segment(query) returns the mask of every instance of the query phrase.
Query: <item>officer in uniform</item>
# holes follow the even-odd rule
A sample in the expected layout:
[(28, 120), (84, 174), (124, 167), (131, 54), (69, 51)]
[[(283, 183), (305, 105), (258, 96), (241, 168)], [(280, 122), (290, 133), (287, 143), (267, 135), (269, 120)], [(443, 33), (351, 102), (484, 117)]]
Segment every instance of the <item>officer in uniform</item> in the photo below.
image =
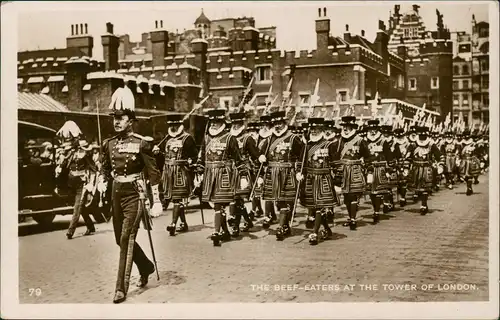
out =
[(341, 177), (336, 179), (341, 187), (344, 198), (344, 204), (346, 205), (349, 217), (344, 226), (349, 226), (351, 230), (356, 230), (357, 226), (357, 222), (356, 217), (359, 197), (364, 193), (366, 186), (366, 181), (363, 172), (363, 158), (367, 157), (368, 151), (366, 143), (362, 137), (357, 134), (356, 130), (358, 126), (356, 123), (356, 117), (352, 116), (342, 116), (341, 121), (342, 130), (339, 140), (335, 146), (336, 150), (335, 168), (336, 176)]
[[(264, 145), (265, 143), (267, 147), (267, 141), (272, 137), (273, 131), (273, 125), (271, 115), (264, 115), (260, 117), (261, 128), (259, 131), (259, 139), (257, 145), (259, 150), (263, 150)], [(272, 224), (276, 223), (277, 219), (276, 213), (273, 202), (268, 200), (264, 202), (264, 210), (265, 218), (263, 222), (263, 228), (268, 229)], [(254, 199), (258, 199), (259, 203), (261, 201), (262, 191), (262, 185), (258, 184), (256, 188)], [(264, 166), (262, 174), (266, 172), (267, 168), (268, 167)]]
[(332, 164), (335, 154), (334, 144), (325, 138), (323, 130), (325, 129), (325, 122), (323, 118), (309, 118), (308, 120), (310, 131), (306, 148), (306, 158), (304, 166), (304, 175), (298, 173), (298, 181), (304, 180), (302, 191), (301, 203), (307, 208), (313, 211), (315, 218), (313, 231), (309, 236), (309, 243), (315, 246), (318, 242), (318, 234), (322, 224), (324, 228), (320, 238), (323, 240), (331, 237), (332, 233), (327, 220), (327, 208), (339, 205), (334, 187), (332, 169)]
[(106, 191), (106, 181), (112, 181), (112, 194), (113, 224), (116, 242), (120, 247), (120, 255), (115, 294), (113, 302), (120, 303), (124, 301), (127, 295), (132, 267), (132, 261), (136, 264), (140, 274), (139, 287), (144, 287), (148, 282), (148, 277), (155, 271), (154, 264), (147, 257), (137, 242), (135, 241), (141, 219), (148, 214), (146, 205), (149, 200), (146, 194), (146, 185), (145, 178), (149, 179), (152, 191), (153, 205), (151, 209), (151, 215), (158, 216), (162, 211), (162, 205), (160, 200), (158, 187), (161, 179), (152, 150), (152, 138), (147, 138), (133, 132), (132, 123), (136, 120), (134, 111), (135, 107), (133, 92), (126, 86), (123, 88), (119, 88), (114, 92), (110, 106), (112, 110), (114, 128), (117, 135), (104, 141), (102, 149), (102, 173), (103, 179), (99, 184), (99, 191)]
[[(249, 186), (248, 175), (248, 170), (241, 156), (237, 140), (227, 129), (224, 109), (213, 109), (208, 112), (209, 122), (208, 134), (205, 138), (198, 162), (199, 172), (204, 174), (203, 180), (202, 199), (205, 202), (211, 202), (215, 211), (214, 219), (215, 231), (211, 236), (214, 246), (219, 246), (221, 240), (230, 240), (231, 236), (228, 229), (226, 217), (225, 209), (234, 199), (237, 182), (241, 189), (245, 189)], [(241, 178), (240, 182), (235, 180), (238, 174)], [(223, 233), (220, 232), (222, 227)]]
[[(253, 174), (251, 176), (252, 163), (257, 162), (260, 154), (256, 142), (250, 134), (245, 131), (245, 112), (240, 113), (234, 113), (230, 114), (231, 126), (230, 134), (236, 138), (242, 159), (247, 170), (241, 171), (237, 170), (235, 178), (236, 186), (234, 202), (230, 204), (230, 219), (228, 219), (228, 223), (232, 226), (231, 235), (234, 237), (239, 237), (241, 216), (243, 216), (245, 223), (241, 231), (243, 232), (247, 232), (254, 226), (248, 214), (245, 204), (245, 199), (249, 198), (254, 179)], [(242, 189), (238, 183), (243, 178), (247, 180), (246, 188)], [(244, 173), (247, 176), (240, 176)]]
[(435, 162), (442, 167), (443, 165), (440, 161), (440, 154), (436, 145), (430, 143), (429, 129), (426, 127), (415, 127), (417, 135), (418, 133), (418, 138), (415, 149), (412, 151), (411, 158), (412, 166), (411, 179), (411, 183), (417, 196), (421, 196), (421, 206), (420, 211), (423, 216), (428, 212), (428, 205), (427, 203), (428, 197), (432, 189), (433, 178), (432, 167)]
[[(337, 144), (341, 130), (340, 127), (336, 127), (336, 122), (333, 120), (325, 120), (324, 123), (324, 129), (325, 139), (331, 142), (333, 145)], [(326, 210), (326, 218), (328, 223), (334, 223), (334, 207), (332, 206), (333, 207), (328, 207)], [(335, 173), (332, 169), (331, 174), (332, 172), (332, 178), (335, 179)], [(333, 164), (333, 160), (330, 165), (333, 167), (334, 163)], [(338, 199), (338, 195), (337, 195), (337, 201)], [(334, 185), (336, 186), (335, 182)]]
[(273, 125), (273, 134), (262, 146), (259, 161), (267, 164), (267, 169), (263, 176), (258, 178), (258, 184), (263, 185), (263, 199), (269, 201), (273, 201), (276, 208), (279, 213), (279, 226), (276, 232), (276, 237), (279, 242), (291, 233), (290, 224), (291, 217), (298, 185), (296, 173), (300, 173), (303, 148), (303, 143), (298, 135), (293, 134), (287, 124), (286, 111), (276, 111), (271, 114)]
[[(185, 203), (191, 194), (193, 187), (192, 183), (193, 179), (191, 165), (196, 162), (198, 153), (194, 138), (184, 130), (182, 115), (173, 114), (167, 116), (168, 135), (165, 141), (165, 158), (162, 176), (162, 188), (165, 201), (173, 203), (172, 220), (170, 225), (166, 228), (170, 236), (174, 236), (176, 232), (184, 232), (188, 231), (188, 226), (185, 215)], [(155, 146), (152, 153), (159, 154), (160, 150), (160, 146)], [(176, 231), (177, 222), (180, 217), (181, 221), (179, 226)]]
[(368, 152), (364, 158), (365, 162), (366, 178), (367, 186), (369, 190), (372, 204), (374, 210), (373, 217), (374, 224), (379, 221), (380, 207), (391, 190), (389, 178), (392, 169), (388, 167), (388, 162), (392, 162), (392, 155), (389, 144), (383, 137), (379, 125), (379, 120), (374, 119), (367, 122), (367, 132), (366, 141)]
[(70, 193), (75, 199), (72, 218), (66, 234), (67, 239), (72, 239), (81, 215), (83, 218), (87, 229), (84, 235), (90, 235), (95, 232), (95, 227), (89, 214), (89, 207), (92, 201), (92, 191), (96, 184), (97, 168), (92, 159), (92, 154), (87, 142), (81, 139), (82, 135), (80, 128), (72, 121), (67, 121), (57, 133), (57, 135), (67, 142), (69, 147), (63, 160), (59, 162), (56, 168), (56, 179), (67, 182), (65, 186), (69, 188)]

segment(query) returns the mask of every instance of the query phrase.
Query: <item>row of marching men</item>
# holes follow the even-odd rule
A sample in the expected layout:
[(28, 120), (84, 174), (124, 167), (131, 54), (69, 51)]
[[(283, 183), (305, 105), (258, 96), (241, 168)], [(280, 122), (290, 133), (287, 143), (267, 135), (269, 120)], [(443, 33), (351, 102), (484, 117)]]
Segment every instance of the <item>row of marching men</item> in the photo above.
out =
[[(152, 146), (152, 140), (133, 132), (132, 125), (135, 119), (133, 94), (125, 87), (114, 92), (110, 106), (116, 135), (104, 141), (98, 167), (92, 164), (91, 154), (81, 147), (82, 133), (74, 122), (67, 122), (57, 134), (73, 146), (58, 164), (55, 174), (62, 176), (66, 172), (68, 184), (74, 191), (75, 201), (74, 218), (88, 213), (86, 197), (96, 192), (101, 194), (110, 193), (116, 243), (121, 247), (114, 303), (125, 301), (129, 285), (132, 262), (136, 264), (141, 275), (138, 286), (146, 286), (149, 276), (157, 269), (156, 264), (149, 260), (135, 240), (140, 222), (149, 221), (143, 217), (160, 215), (162, 209), (159, 190), (163, 188), (164, 200), (174, 203), (172, 219), (166, 230), (172, 235), (188, 230), (185, 208), (188, 199), (196, 189), (200, 190), (202, 202), (210, 202), (214, 210), (214, 231), (211, 238), (215, 246), (253, 228), (253, 216), (265, 214), (264, 229), (277, 222), (276, 236), (279, 241), (290, 235), (294, 214), (299, 202), (309, 210), (308, 220), (313, 230), (309, 238), (311, 244), (317, 244), (321, 239), (330, 237), (329, 216), (335, 206), (339, 206), (341, 194), (349, 216), (345, 225), (356, 230), (359, 199), (368, 191), (371, 198), (374, 222), (378, 222), (381, 211), (395, 207), (391, 189), (397, 186), (401, 206), (406, 205), (406, 190), (410, 187), (421, 202), (422, 215), (428, 212), (427, 198), (437, 187), (440, 175), (445, 174), (449, 187), (454, 181), (465, 180), (468, 195), (472, 194), (472, 184), (487, 165), (488, 145), (486, 137), (471, 136), (471, 132), (447, 133), (440, 142), (427, 128), (416, 126), (406, 132), (401, 129), (393, 131), (380, 125), (377, 120), (369, 120), (361, 131), (354, 116), (342, 116), (339, 128), (334, 122), (312, 117), (301, 127), (289, 127), (285, 112), (280, 111), (261, 117), (259, 122), (248, 122), (243, 113), (230, 114), (228, 122), (225, 110), (214, 109), (207, 112), (209, 120), (201, 150), (197, 150), (193, 137), (183, 129), (183, 117), (175, 115), (168, 116), (168, 134), (160, 145)], [(153, 155), (164, 152), (165, 161), (163, 170), (159, 170)], [(244, 204), (252, 200), (252, 211), (248, 213)], [(240, 231), (241, 218), (245, 223)]]

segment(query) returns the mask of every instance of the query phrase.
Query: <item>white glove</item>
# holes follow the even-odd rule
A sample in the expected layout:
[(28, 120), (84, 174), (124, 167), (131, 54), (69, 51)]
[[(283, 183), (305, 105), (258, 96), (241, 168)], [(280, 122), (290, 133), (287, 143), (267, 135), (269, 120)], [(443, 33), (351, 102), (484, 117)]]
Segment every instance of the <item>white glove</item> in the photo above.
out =
[(334, 186), (334, 188), (337, 194), (340, 194), (342, 190), (339, 186)]
[(152, 209), (151, 207), (151, 215), (152, 217), (156, 217), (160, 216), (163, 211), (163, 208), (161, 203), (160, 202), (156, 202), (153, 205)]
[(386, 174), (385, 174), (388, 179), (392, 178), (391, 177), (391, 176), (387, 171)]
[(203, 179), (203, 175), (196, 175), (194, 181), (194, 186), (196, 187), (200, 187)]
[(107, 189), (107, 184), (101, 176), (98, 181), (97, 190), (102, 193), (105, 193)]
[(266, 159), (265, 155), (260, 155), (258, 159), (260, 163), (265, 163), (267, 159)]
[(373, 174), (368, 174), (367, 177), (367, 183), (373, 183)]
[(160, 148), (156, 145), (155, 145), (152, 150), (152, 151), (154, 154), (158, 154), (160, 152)]
[(263, 178), (261, 177), (260, 176), (257, 180), (257, 185), (260, 187), (264, 182)]
[(485, 165), (485, 163), (483, 162), (480, 163), (480, 168), (483, 169)]
[(192, 160), (190, 157), (187, 161), (190, 166), (192, 164)]
[(438, 174), (442, 174), (444, 171), (444, 169), (442, 165), (439, 165), (437, 169)]
[(409, 170), (408, 169), (404, 169), (403, 172), (403, 176), (406, 177), (409, 175)]
[(59, 167), (56, 167), (55, 171), (55, 175), (57, 178), (62, 171), (62, 168), (58, 166)]
[(302, 173), (297, 173), (296, 176), (297, 181), (302, 181), (304, 177)]
[(460, 159), (456, 159), (456, 162), (455, 162), (457, 166), (460, 166), (461, 162), (461, 160)]
[(248, 189), (247, 188), (249, 184), (247, 178), (246, 179), (245, 177), (241, 179), (240, 184), (242, 190)]
[(90, 183), (89, 183), (84, 186), (84, 187), (87, 192), (92, 192), (93, 188), (93, 185)]

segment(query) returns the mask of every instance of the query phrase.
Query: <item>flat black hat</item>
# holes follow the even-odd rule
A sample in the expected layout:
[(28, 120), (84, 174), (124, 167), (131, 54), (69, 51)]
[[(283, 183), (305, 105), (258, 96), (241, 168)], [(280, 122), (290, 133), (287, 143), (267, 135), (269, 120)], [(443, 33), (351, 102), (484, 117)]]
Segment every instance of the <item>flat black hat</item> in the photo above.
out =
[(321, 126), (321, 127), (325, 126), (325, 122), (324, 118), (309, 118), (308, 121), (310, 127), (316, 127)]
[(344, 126), (352, 126), (357, 128), (359, 126), (354, 122), (356, 121), (356, 117), (352, 116), (344, 116), (341, 118), (342, 122), (341, 125)]
[(260, 121), (263, 123), (270, 123), (272, 119), (271, 116), (272, 115), (263, 115), (260, 117)]
[(272, 122), (276, 123), (277, 122), (281, 122), (286, 120), (286, 112), (284, 111), (277, 111), (272, 113), (271, 114)]
[(390, 133), (388, 134), (392, 133), (393, 130), (391, 125), (382, 125), (381, 127), (381, 131), (384, 133)]
[(212, 109), (207, 112), (207, 114), (209, 118), (209, 120), (214, 121), (224, 121), (226, 111), (223, 109)]
[(229, 115), (231, 123), (240, 123), (245, 121), (245, 113), (241, 112), (239, 113), (232, 113)]
[(368, 128), (372, 129), (375, 128), (375, 129), (379, 128), (380, 121), (377, 119), (371, 119), (366, 122), (367, 129)]
[(394, 130), (394, 135), (399, 136), (405, 135), (403, 134), (405, 133), (403, 128), (398, 128)]
[(170, 114), (166, 116), (166, 120), (167, 124), (182, 124), (184, 116), (180, 114)]
[(260, 124), (259, 122), (249, 122), (247, 125), (247, 130), (259, 130), (261, 125)]

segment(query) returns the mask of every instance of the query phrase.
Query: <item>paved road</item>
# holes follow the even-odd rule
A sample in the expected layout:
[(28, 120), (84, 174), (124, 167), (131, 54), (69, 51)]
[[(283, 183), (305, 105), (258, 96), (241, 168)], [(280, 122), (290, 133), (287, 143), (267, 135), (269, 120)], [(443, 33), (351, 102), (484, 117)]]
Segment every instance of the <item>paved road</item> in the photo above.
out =
[[(345, 216), (341, 213), (334, 228), (334, 239), (313, 247), (308, 244), (307, 237), (310, 231), (305, 228), (303, 210), (299, 211), (293, 236), (280, 243), (275, 240), (274, 231), (262, 230), (260, 222), (249, 234), (218, 247), (213, 247), (209, 237), (213, 229), (213, 211), (205, 210), (205, 225), (201, 225), (200, 211), (190, 211), (187, 217), (190, 227), (190, 233), (169, 237), (164, 228), (170, 221), (171, 210), (155, 220), (153, 233), (161, 280), (153, 279), (145, 290), (132, 287), (126, 303), (167, 302), (326, 302), (409, 301), (483, 301), (488, 299), (488, 176), (482, 176), (473, 196), (466, 196), (463, 184), (452, 190), (442, 190), (430, 199), (431, 212), (425, 216), (418, 214), (419, 204), (413, 204), (384, 216), (377, 226), (371, 224), (369, 203), (362, 203), (361, 207), (365, 220), (355, 232), (343, 227)], [(19, 238), (20, 258), (20, 303), (111, 303), (114, 287), (118, 256), (111, 224), (99, 224), (95, 235), (90, 237), (79, 236), (85, 231), (84, 226), (78, 229), (73, 240), (66, 240), (63, 226), (69, 222), (69, 217), (59, 218), (61, 227), (49, 232), (26, 232)], [(146, 231), (141, 230), (137, 240), (150, 256)], [(132, 282), (137, 280), (137, 271), (134, 266)]]

